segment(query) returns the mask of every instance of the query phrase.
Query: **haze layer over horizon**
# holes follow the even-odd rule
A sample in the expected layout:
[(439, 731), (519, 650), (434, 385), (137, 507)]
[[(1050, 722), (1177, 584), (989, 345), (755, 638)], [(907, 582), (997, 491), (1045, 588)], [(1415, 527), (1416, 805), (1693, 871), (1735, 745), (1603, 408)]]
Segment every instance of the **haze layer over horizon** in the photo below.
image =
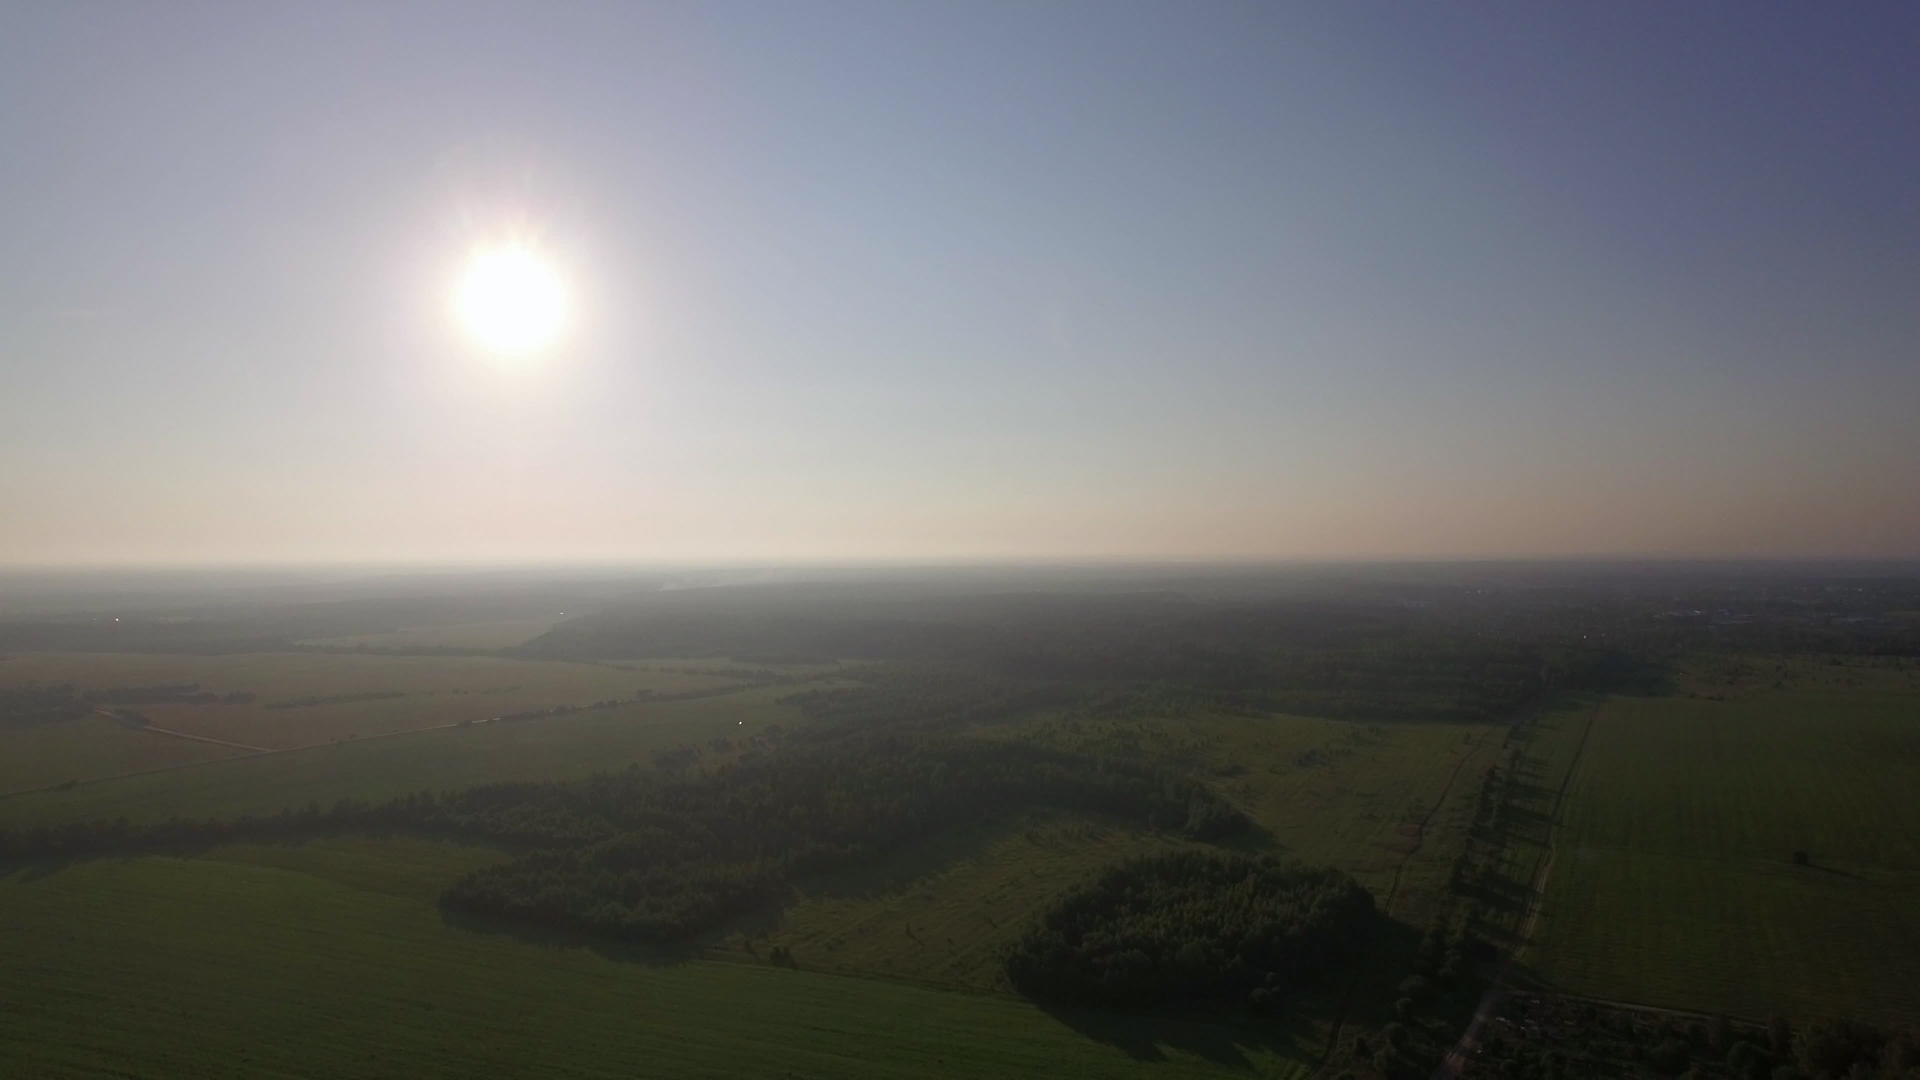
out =
[[(1093, 3), (19, 5), (0, 13), (0, 237), (0, 564), (394, 562), (1140, 560), (1556, 556), (1901, 557), (1920, 555), (1920, 141), (1913, 137), (1920, 10), (1908, 5), (1599, 4), (1580, 6)], [(538, 246), (567, 286), (565, 336), (512, 363), (481, 353), (449, 316), (449, 297), (471, 248), (505, 238)]]

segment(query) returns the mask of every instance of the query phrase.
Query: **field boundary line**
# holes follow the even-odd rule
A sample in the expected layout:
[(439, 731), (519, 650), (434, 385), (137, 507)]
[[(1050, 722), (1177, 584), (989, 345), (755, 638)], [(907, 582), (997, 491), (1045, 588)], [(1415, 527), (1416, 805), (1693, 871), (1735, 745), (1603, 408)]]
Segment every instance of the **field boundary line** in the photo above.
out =
[(145, 732), (232, 748), (257, 754), (271, 752), (270, 748), (239, 743), (153, 725), (138, 713), (122, 712), (103, 707), (96, 707), (94, 715), (120, 723), (132, 730)]
[[(1396, 865), (1385, 897), (1380, 906), (1381, 917), (1391, 918), (1392, 905), (1397, 897), (1405, 868), (1424, 846), (1428, 826), (1445, 802), (1466, 763), (1475, 757), (1480, 747), (1478, 737), (1469, 735), (1466, 746), (1432, 805), (1417, 823), (1414, 843), (1402, 856)], [(1310, 1076), (1324, 1072), (1338, 1047), (1347, 1017), (1351, 1011), (1353, 987), (1351, 982), (1330, 1031), (1319, 1061)]]
[(272, 753), (273, 749), (229, 741), (151, 725), (145, 725), (135, 730), (166, 736), (232, 748), (255, 754)]
[(1495, 1007), (1508, 992), (1512, 970), (1520, 958), (1533, 945), (1533, 935), (1545, 902), (1546, 888), (1557, 852), (1556, 835), (1566, 796), (1600, 712), (1605, 704), (1602, 700), (1589, 711), (1586, 725), (1555, 795), (1547, 824), (1546, 844), (1530, 878), (1529, 908), (1516, 933), (1518, 942), (1500, 965), (1462, 1035), (1443, 1057), (1429, 1080), (1450, 1080), (1459, 1075), (1476, 1046), (1480, 1030), (1492, 1016)]

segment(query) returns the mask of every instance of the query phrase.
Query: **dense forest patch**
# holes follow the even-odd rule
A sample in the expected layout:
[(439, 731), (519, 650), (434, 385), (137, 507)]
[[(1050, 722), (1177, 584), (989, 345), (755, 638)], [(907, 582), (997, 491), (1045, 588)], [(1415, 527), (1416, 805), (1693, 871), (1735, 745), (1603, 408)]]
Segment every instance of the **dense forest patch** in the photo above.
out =
[(1060, 808), (1204, 840), (1244, 827), (1245, 817), (1199, 782), (1147, 765), (1075, 755), (1029, 745), (950, 737), (878, 735), (790, 745), (781, 752), (729, 763), (710, 774), (680, 776), (636, 769), (569, 782), (493, 784), (442, 794), (424, 792), (378, 804), (350, 801), (270, 816), (133, 826), (122, 820), (0, 834), (0, 856), (88, 855), (371, 830), (402, 830), (499, 844), (520, 853), (512, 861), (475, 872), (449, 886), (441, 902), (447, 909), (652, 943), (679, 942), (746, 911), (782, 901), (800, 876), (860, 864), (938, 832), (1026, 808)]
[(777, 757), (729, 768), (719, 775), (663, 785), (638, 775), (601, 777), (579, 785), (518, 785), (472, 793), (456, 813), (464, 830), (497, 838), (540, 842), (543, 850), (463, 878), (442, 897), (445, 907), (650, 942), (682, 940), (747, 910), (781, 901), (799, 876), (860, 864), (946, 829), (1024, 808), (1047, 807), (1092, 813), (1141, 827), (1167, 829), (1205, 840), (1243, 828), (1246, 819), (1198, 782), (1137, 764), (1081, 757), (1032, 746), (963, 739), (887, 737), (791, 748)]
[(18, 687), (0, 687), (0, 728), (25, 728), (67, 721), (87, 715), (94, 707), (69, 684), (44, 685), (31, 684)]
[(1007, 974), (1016, 988), (1032, 997), (1069, 1003), (1126, 1007), (1242, 1002), (1260, 1012), (1280, 1004), (1291, 990), (1318, 979), (1362, 942), (1378, 918), (1372, 895), (1343, 873), (1265, 858), (1222, 856), (1195, 851), (1138, 858), (1112, 868), (1090, 884), (1060, 899), (1008, 954)]
[[(712, 656), (878, 660), (913, 666), (920, 689), (909, 707), (926, 713), (950, 690), (924, 691), (963, 670), (971, 680), (995, 683), (1003, 695), (1045, 701), (1127, 690), (1173, 695), (1219, 707), (1363, 720), (1499, 721), (1561, 689), (1647, 688), (1658, 683), (1659, 667), (1561, 628), (1525, 631), (1480, 623), (1466, 628), (1423, 608), (1361, 600), (1207, 600), (1172, 593), (958, 595), (867, 590), (742, 588), (691, 591), (564, 622), (520, 648), (522, 655), (579, 659), (646, 656)], [(845, 713), (889, 711), (899, 695), (888, 692), (814, 704)]]

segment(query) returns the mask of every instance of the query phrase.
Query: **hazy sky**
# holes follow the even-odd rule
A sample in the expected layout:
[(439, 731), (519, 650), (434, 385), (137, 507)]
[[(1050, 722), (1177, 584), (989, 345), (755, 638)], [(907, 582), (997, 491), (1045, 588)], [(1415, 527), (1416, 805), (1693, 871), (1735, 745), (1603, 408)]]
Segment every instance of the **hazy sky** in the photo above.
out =
[[(1920, 4), (1690, 3), (872, 3), (46, 3), (0, 5), (0, 562), (402, 559), (951, 559), (1565, 554), (1914, 555), (1920, 544)], [(475, 349), (449, 315), (449, 289), (474, 244), (530, 230), (576, 290), (573, 331), (555, 353), (506, 366)]]

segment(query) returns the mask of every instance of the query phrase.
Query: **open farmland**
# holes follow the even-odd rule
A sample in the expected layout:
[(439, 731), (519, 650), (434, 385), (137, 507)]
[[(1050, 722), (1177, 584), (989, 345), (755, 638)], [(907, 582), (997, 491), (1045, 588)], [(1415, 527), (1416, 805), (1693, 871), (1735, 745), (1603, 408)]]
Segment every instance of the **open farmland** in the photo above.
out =
[[(1204, 777), (1252, 818), (1255, 828), (1232, 846), (1337, 867), (1367, 885), (1398, 926), (1386, 938), (1403, 942), (1449, 911), (1448, 870), (1464, 845), (1472, 814), (1473, 777), (1499, 757), (1502, 729), (1491, 725), (1403, 724), (1367, 725), (1282, 715), (1252, 717), (1198, 714), (1102, 718), (1049, 716), (976, 728), (978, 737), (1037, 740), (1104, 756), (1154, 761)], [(807, 967), (989, 990), (1007, 989), (1001, 955), (1057, 895), (1126, 858), (1205, 845), (1165, 832), (1145, 832), (1090, 818), (1042, 813), (952, 833), (881, 863), (803, 883), (791, 906), (725, 934), (716, 954), (750, 962), (780, 949)], [(1376, 1029), (1387, 1020), (1369, 1003), (1393, 998), (1393, 987), (1409, 973), (1400, 946), (1390, 946), (1335, 983), (1309, 988), (1274, 1034), (1275, 1045), (1299, 1062), (1318, 1062), (1332, 1039)]]
[(0, 880), (0, 948), (9, 957), (0, 1061), (10, 1076), (227, 1076), (846, 1077), (1059, 1075), (1185, 1077), (1298, 1074), (1303, 1069), (1271, 1032), (1254, 1026), (1053, 1015), (1008, 995), (948, 992), (893, 981), (850, 978), (755, 963), (659, 962), (637, 955), (448, 926), (431, 903), (443, 880), (495, 857), (484, 850), (418, 841), (341, 839), (287, 848), (230, 848), (199, 859), (147, 857), (18, 870)]
[(1150, 759), (1202, 776), (1253, 820), (1263, 833), (1262, 843), (1291, 858), (1340, 868), (1384, 899), (1399, 881), (1405, 890), (1394, 912), (1417, 922), (1431, 917), (1444, 890), (1448, 867), (1464, 842), (1478, 772), (1498, 760), (1505, 727), (1488, 724), (1419, 723), (1369, 724), (1276, 714), (1255, 716), (1179, 710), (1162, 715), (1053, 717), (1032, 726), (987, 730), (1008, 737), (1028, 737), (1077, 752)]
[(800, 720), (798, 711), (779, 702), (790, 687), (756, 687), (723, 696), (627, 706), (530, 720), (407, 733), (209, 763), (190, 769), (114, 778), (60, 790), (32, 792), (0, 800), (0, 826), (22, 826), (124, 817), (133, 822), (267, 813), (312, 802), (327, 805), (344, 798), (379, 800), (428, 789), (445, 790), (498, 781), (564, 779), (646, 763), (655, 752), (723, 737), (739, 740)]
[(398, 629), (312, 639), (302, 643), (322, 647), (379, 649), (403, 652), (410, 649), (508, 649), (522, 644), (550, 630), (565, 613), (558, 615), (403, 627)]
[[(0, 659), (0, 686), (69, 683), (83, 691), (193, 684), (215, 695), (250, 695), (241, 702), (160, 702), (131, 706), (155, 727), (247, 746), (284, 749), (473, 721), (524, 711), (656, 695), (667, 696), (725, 690), (748, 682), (735, 674), (707, 674), (691, 667), (668, 669), (474, 656), (388, 656), (315, 653), (247, 653), (216, 655), (25, 653)], [(124, 772), (129, 755), (98, 739), (98, 755), (68, 752), (54, 782), (95, 778)], [(53, 726), (20, 733), (18, 757), (34, 754), (32, 739), (62, 740), (63, 734)], [(152, 765), (173, 763), (158, 754)]]
[[(1913, 672), (1870, 661), (1748, 661), (1690, 669), (1681, 696), (1611, 699), (1601, 708), (1569, 790), (1534, 961), (1541, 975), (1561, 989), (1593, 996), (1762, 1017), (1771, 1013), (1853, 1015), (1910, 1023), (1920, 1018), (1920, 994), (1911, 977), (1920, 964), (1913, 912), (1920, 911), (1920, 706)], [(1809, 865), (1795, 865), (1794, 852), (1806, 851)]]
[(0, 793), (36, 788), (72, 780), (137, 772), (238, 756), (247, 751), (135, 729), (104, 715), (92, 714), (54, 725), (0, 729)]
[(1001, 955), (1052, 898), (1112, 863), (1131, 856), (1199, 845), (1168, 834), (1140, 832), (1060, 815), (1036, 813), (1025, 818), (957, 831), (878, 864), (804, 883), (791, 907), (765, 920), (753, 920), (723, 941), (724, 954), (745, 960), (783, 946), (808, 968), (890, 976), (982, 989), (1007, 990)]
[[(316, 931), (279, 943), (278, 873), (315, 877), (381, 895), (340, 899), (351, 935), (374, 934), (372, 905), (427, 944), (407, 944), (406, 1005), (396, 1006), (371, 1059), (328, 1060), (324, 1072), (351, 1075), (411, 1068), (404, 1056), (446, 1046), (430, 1029), (454, 1009), (430, 984), (456, 963), (441, 953), (539, 972), (534, 981), (587, 976), (613, 998), (604, 1006), (547, 1012), (553, 1023), (596, 1023), (628, 993), (685, 1002), (668, 1022), (687, 1028), (688, 1047), (663, 1076), (755, 1068), (761, 1048), (708, 1046), (736, 1039), (712, 1002), (737, 994), (765, 1009), (789, 1009), (782, 994), (803, 983), (808, 995), (851, 994), (837, 1031), (881, 1031), (910, 999), (931, 1016), (901, 1048), (871, 1033), (859, 1057), (877, 1063), (901, 1053), (900, 1071), (972, 1076), (1026, 1068), (1021, 1045), (1051, 1046), (1082, 1075), (1102, 1075), (1152, 1061), (1152, 1076), (1199, 1075), (1220, 1064), (1271, 1076), (1305, 1072), (1320, 1058), (1340, 1018), (1376, 1026), (1379, 1018), (1349, 1013), (1347, 979), (1319, 989), (1289, 1017), (1258, 1027), (1046, 1014), (1006, 996), (999, 955), (1054, 897), (1122, 858), (1195, 844), (1171, 833), (1139, 831), (1069, 814), (1038, 813), (950, 833), (886, 861), (803, 883), (790, 906), (741, 921), (712, 940), (704, 963), (663, 966), (610, 961), (620, 949), (538, 949), (508, 935), (447, 927), (433, 914), (432, 897), (489, 852), (409, 841), (336, 839), (291, 846), (231, 845), (188, 859), (77, 862), (43, 879), (29, 869), (7, 887), (161, 890), (211, 872), (265, 899), (259, 941), (321, 956), (297, 961), (303, 983), (339, 981), (329, 966), (346, 943)], [(1288, 716), (1127, 718), (1093, 725), (1052, 717), (983, 725), (975, 735), (1047, 742), (1090, 738), (1108, 752), (1207, 772), (1259, 825), (1239, 846), (1334, 862), (1366, 881), (1410, 934), (1442, 903), (1445, 868), (1459, 848), (1471, 793), (1459, 779), (1497, 749), (1499, 729), (1483, 725), (1365, 725)], [(804, 721), (778, 699), (792, 689), (762, 686), (727, 696), (355, 742), (200, 767), (187, 785), (177, 773), (128, 778), (0, 801), (0, 820), (21, 824), (128, 816), (136, 821), (268, 811), (287, 804), (385, 796), (508, 778), (560, 778), (647, 760), (648, 750)], [(807, 1058), (805, 1034), (791, 1034), (795, 1075), (846, 1075), (847, 1064)], [(183, 899), (140, 916), (139, 935), (160, 935), (160, 919), (203, 920)], [(1359, 977), (1382, 992), (1406, 973), (1395, 952)], [(467, 986), (472, 1012), (491, 1017), (498, 983)], [(411, 847), (430, 853), (402, 872), (379, 853)], [(657, 1031), (609, 1037), (609, 1055), (627, 1054), (628, 1041), (666, 1038)], [(767, 966), (777, 946), (803, 970), (795, 974)], [(1012, 1024), (1004, 1046), (980, 1032)], [(165, 960), (138, 960), (159, 975)], [(891, 981), (828, 978), (829, 972)], [(67, 1022), (50, 1006), (47, 1023)], [(112, 942), (136, 953), (151, 946)]]

